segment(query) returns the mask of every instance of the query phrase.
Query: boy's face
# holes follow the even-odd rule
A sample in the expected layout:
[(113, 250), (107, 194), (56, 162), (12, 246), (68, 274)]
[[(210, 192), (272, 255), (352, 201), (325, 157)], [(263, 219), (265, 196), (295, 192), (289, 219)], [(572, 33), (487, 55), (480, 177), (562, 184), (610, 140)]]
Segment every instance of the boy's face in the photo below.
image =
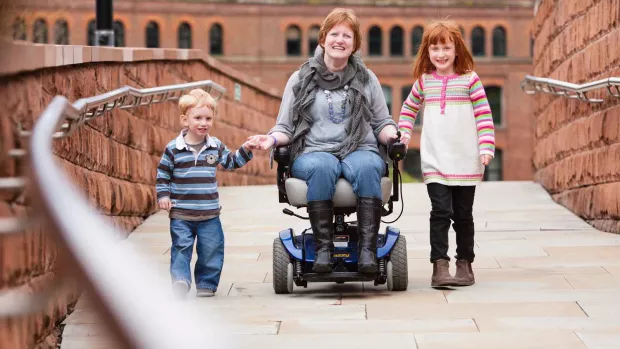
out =
[(192, 134), (196, 137), (206, 137), (214, 123), (214, 118), (213, 111), (209, 107), (205, 106), (201, 106), (189, 109), (187, 115), (182, 115), (181, 120), (184, 127), (188, 128), (188, 132)]

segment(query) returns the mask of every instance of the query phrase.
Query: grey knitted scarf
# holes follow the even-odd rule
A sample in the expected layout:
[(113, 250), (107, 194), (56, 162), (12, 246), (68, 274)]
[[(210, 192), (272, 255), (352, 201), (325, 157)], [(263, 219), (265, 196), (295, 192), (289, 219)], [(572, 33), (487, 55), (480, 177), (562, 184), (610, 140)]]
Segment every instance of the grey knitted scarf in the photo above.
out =
[(313, 57), (301, 66), (299, 74), (299, 80), (293, 87), (295, 99), (292, 109), (292, 120), (294, 127), (294, 131), (291, 142), (291, 163), (302, 153), (305, 146), (305, 136), (311, 127), (313, 118), (310, 112), (310, 108), (314, 102), (317, 90), (329, 90), (340, 89), (349, 84), (349, 100), (353, 101), (349, 119), (345, 125), (347, 136), (342, 142), (326, 151), (341, 159), (356, 149), (366, 136), (363, 132), (365, 123), (369, 123), (371, 116), (369, 104), (364, 92), (364, 88), (367, 84), (369, 77), (367, 69), (363, 63), (359, 54), (354, 54), (349, 57), (348, 63), (344, 70), (336, 73), (332, 72), (326, 67), (323, 56), (323, 49), (318, 46)]

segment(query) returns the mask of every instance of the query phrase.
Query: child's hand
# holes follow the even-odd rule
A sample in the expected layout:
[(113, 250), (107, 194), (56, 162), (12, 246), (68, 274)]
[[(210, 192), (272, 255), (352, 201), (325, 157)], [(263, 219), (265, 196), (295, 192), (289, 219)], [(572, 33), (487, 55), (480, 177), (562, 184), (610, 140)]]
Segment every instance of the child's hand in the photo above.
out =
[(400, 142), (406, 145), (409, 143), (411, 136), (407, 133), (402, 133), (401, 137)]
[(266, 150), (271, 148), (274, 144), (274, 140), (273, 137), (266, 135), (255, 135), (248, 138), (248, 142), (249, 141), (256, 145), (255, 146), (256, 149)]
[(171, 202), (169, 197), (165, 197), (159, 200), (158, 199), (158, 204), (159, 208), (163, 210), (170, 211), (171, 207)]
[(250, 151), (257, 148), (257, 147), (256, 143), (252, 140), (247, 140), (242, 146), (246, 151)]
[(486, 166), (491, 162), (492, 158), (492, 156), (487, 154), (483, 154), (485, 155), (480, 155), (480, 160), (483, 165)]

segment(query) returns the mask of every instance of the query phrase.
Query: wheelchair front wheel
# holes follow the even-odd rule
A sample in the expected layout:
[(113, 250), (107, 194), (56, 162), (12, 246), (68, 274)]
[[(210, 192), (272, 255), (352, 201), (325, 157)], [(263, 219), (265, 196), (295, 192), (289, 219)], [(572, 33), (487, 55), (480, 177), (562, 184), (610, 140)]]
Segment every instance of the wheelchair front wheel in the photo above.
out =
[(407, 256), (406, 239), (404, 235), (400, 235), (390, 253), (389, 261), (386, 265), (387, 287), (389, 291), (405, 291), (408, 286), (408, 267)]
[(276, 294), (289, 294), (293, 292), (293, 264), (289, 255), (281, 241), (280, 238), (275, 238), (273, 245), (273, 287)]

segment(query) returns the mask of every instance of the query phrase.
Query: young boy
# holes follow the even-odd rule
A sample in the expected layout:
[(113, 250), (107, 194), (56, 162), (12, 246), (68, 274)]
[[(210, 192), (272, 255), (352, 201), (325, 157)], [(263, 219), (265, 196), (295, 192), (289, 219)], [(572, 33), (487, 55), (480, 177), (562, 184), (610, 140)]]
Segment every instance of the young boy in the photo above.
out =
[(242, 167), (253, 157), (251, 150), (255, 147), (249, 142), (244, 143), (242, 147), (233, 154), (219, 139), (208, 135), (217, 114), (217, 103), (208, 93), (201, 89), (195, 89), (180, 98), (179, 105), (181, 113), (180, 120), (184, 127), (179, 136), (167, 145), (157, 169), (156, 191), (159, 208), (169, 211), (171, 240), (172, 238), (170, 271), (173, 291), (178, 298), (185, 298), (190, 290), (191, 280), (190, 264), (195, 237), (197, 241), (197, 258), (194, 274), (198, 297), (212, 297), (217, 289), (224, 261), (224, 237), (219, 217), (220, 209), (216, 178), (216, 169), (219, 163), (226, 169), (230, 170)]

